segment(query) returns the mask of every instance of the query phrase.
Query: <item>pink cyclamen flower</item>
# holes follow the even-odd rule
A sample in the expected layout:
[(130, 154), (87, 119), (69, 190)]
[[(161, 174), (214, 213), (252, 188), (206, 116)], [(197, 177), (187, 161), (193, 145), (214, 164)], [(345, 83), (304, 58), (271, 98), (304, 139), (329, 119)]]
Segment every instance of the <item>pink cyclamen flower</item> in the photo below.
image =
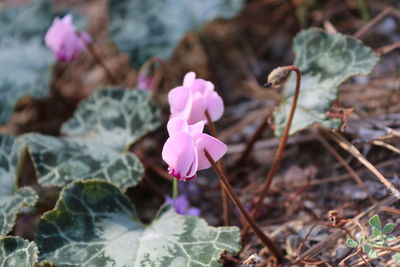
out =
[(201, 121), (193, 125), (189, 125), (183, 117), (175, 117), (170, 119), (167, 126), (170, 136), (164, 145), (162, 152), (162, 158), (168, 165), (169, 173), (181, 181), (186, 181), (194, 179), (197, 171), (209, 168), (211, 165), (206, 156), (204, 150), (206, 149), (210, 154), (214, 161), (218, 161), (227, 152), (227, 146), (217, 139), (209, 135), (202, 133), (204, 127), (205, 121)]
[(215, 92), (213, 83), (202, 79), (196, 79), (196, 75), (194, 72), (190, 72), (185, 75), (182, 86), (179, 86), (171, 90), (168, 95), (168, 98), (171, 109), (171, 117), (181, 116), (186, 119), (189, 124), (194, 124), (202, 120), (206, 120), (205, 112), (208, 111), (211, 118), (214, 121), (218, 120), (222, 115), (224, 110), (224, 106), (222, 98)]
[(77, 31), (75, 27), (72, 23), (73, 18), (71, 14), (66, 14), (62, 19), (58, 18), (58, 17), (54, 19), (53, 23), (46, 33), (45, 38), (45, 42), (47, 46), (51, 49), (56, 59), (63, 62), (71, 62), (76, 59), (80, 52), (86, 47), (86, 43), (90, 42), (91, 40), (90, 36), (84, 32), (81, 33)]
[(136, 85), (139, 89), (143, 90), (148, 91), (152, 90), (152, 79), (148, 75), (141, 73), (139, 73), (137, 79), (137, 85)]

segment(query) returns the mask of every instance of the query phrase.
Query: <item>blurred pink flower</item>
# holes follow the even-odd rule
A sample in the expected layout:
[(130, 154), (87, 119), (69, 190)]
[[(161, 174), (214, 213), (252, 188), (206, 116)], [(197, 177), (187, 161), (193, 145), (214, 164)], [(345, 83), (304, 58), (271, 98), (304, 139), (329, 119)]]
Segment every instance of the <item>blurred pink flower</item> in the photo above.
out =
[(179, 196), (174, 200), (174, 199), (167, 196), (166, 199), (166, 203), (170, 204), (178, 214), (182, 215), (199, 216), (200, 216), (200, 209), (199, 209), (195, 207), (191, 207), (186, 195), (182, 194)]
[(171, 90), (168, 95), (168, 98), (171, 109), (171, 117), (181, 116), (186, 119), (189, 124), (193, 124), (203, 120), (206, 120), (205, 111), (208, 111), (212, 120), (215, 121), (219, 119), (222, 115), (224, 110), (224, 106), (222, 98), (215, 92), (213, 83), (210, 82), (203, 79), (196, 79), (196, 75), (194, 72), (190, 72), (185, 75), (182, 86), (179, 86)]
[(66, 14), (62, 19), (58, 18), (58, 17), (54, 19), (53, 23), (48, 30), (45, 36), (45, 42), (47, 46), (51, 49), (56, 59), (63, 62), (71, 62), (76, 59), (80, 52), (86, 47), (86, 43), (91, 41), (90, 37), (87, 33), (83, 32), (81, 33), (77, 31), (75, 27), (72, 23), (72, 19), (73, 19), (71, 14)]
[(142, 90), (148, 91), (152, 90), (152, 78), (145, 74), (139, 73), (137, 79), (137, 88), (141, 89)]
[(217, 139), (202, 132), (204, 127), (205, 121), (201, 121), (193, 125), (189, 125), (183, 117), (175, 117), (170, 119), (167, 126), (170, 136), (164, 145), (162, 152), (162, 158), (168, 165), (169, 173), (181, 181), (186, 181), (194, 179), (197, 171), (209, 168), (211, 165), (205, 155), (204, 150), (205, 149), (209, 152), (214, 161), (218, 161), (227, 152), (227, 146)]

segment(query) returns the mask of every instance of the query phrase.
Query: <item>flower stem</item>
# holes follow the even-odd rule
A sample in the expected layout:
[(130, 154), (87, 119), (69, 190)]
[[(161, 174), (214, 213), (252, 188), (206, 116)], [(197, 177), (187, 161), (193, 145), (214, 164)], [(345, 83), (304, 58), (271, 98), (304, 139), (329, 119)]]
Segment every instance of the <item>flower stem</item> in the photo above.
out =
[(254, 220), (246, 210), (241, 203), (238, 197), (231, 186), (224, 172), (216, 163), (206, 149), (204, 151), (206, 156), (209, 161), (219, 177), (221, 182), (229, 196), (247, 222), (267, 248), (270, 250), (271, 254), (275, 257), (278, 262), (281, 262), (283, 258), (281, 251), (276, 247), (274, 243), (259, 227)]
[(272, 110), (269, 110), (265, 117), (263, 121), (258, 127), (250, 139), (247, 143), (245, 149), (242, 153), (238, 160), (235, 162), (238, 164), (245, 161), (250, 153), (255, 143), (262, 135), (265, 130), (269, 124), (269, 122), (272, 112)]
[[(223, 210), (223, 217), (224, 225), (226, 226), (230, 226), (231, 224), (231, 212), (229, 204), (227, 193), (221, 181), (221, 187), (220, 185), (221, 191), (222, 202)], [(206, 109), (205, 114), (208, 122), (208, 126), (211, 134), (213, 137), (217, 138), (217, 131), (215, 125), (210, 116), (207, 110)], [(222, 159), (216, 164), (226, 173), (224, 164)]]
[[(301, 71), (297, 66), (291, 65), (280, 68), (284, 71), (295, 71), (296, 75), (296, 85), (289, 115), (287, 120), (282, 138), (277, 150), (275, 156), (271, 169), (269, 171), (264, 183), (263, 188), (261, 194), (258, 199), (256, 204), (251, 213), (252, 218), (256, 218), (267, 194), (273, 179), (277, 172), (280, 166), (283, 154), (289, 135), (289, 133), (296, 107), (300, 90), (301, 78)], [(242, 230), (242, 238), (245, 239), (248, 233), (249, 229), (249, 225), (247, 223)]]
[(105, 64), (104, 62), (96, 51), (92, 43), (90, 42), (86, 42), (85, 40), (86, 47), (88, 51), (96, 62), (101, 66), (104, 71), (109, 82), (113, 85), (117, 84), (118, 83), (115, 77), (114, 76)]
[(173, 184), (172, 197), (175, 200), (178, 196), (178, 180), (174, 178), (173, 180)]

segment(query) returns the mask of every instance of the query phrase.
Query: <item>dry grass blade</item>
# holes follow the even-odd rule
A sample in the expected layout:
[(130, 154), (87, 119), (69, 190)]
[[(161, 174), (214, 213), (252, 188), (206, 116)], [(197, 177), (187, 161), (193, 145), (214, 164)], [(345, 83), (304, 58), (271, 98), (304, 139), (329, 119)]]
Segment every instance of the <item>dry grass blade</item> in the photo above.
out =
[(379, 140), (372, 140), (370, 143), (374, 144), (372, 145), (381, 146), (387, 148), (387, 149), (399, 154), (400, 154), (400, 149), (399, 149), (394, 146)]
[(361, 36), (365, 34), (365, 33), (379, 22), (391, 12), (392, 8), (390, 7), (389, 7), (385, 9), (373, 19), (358, 30), (353, 36), (355, 38), (361, 38)]
[(353, 177), (356, 183), (362, 187), (363, 189), (367, 194), (369, 199), (372, 203), (376, 203), (370, 192), (367, 187), (364, 183), (361, 178), (350, 166), (345, 160), (321, 135), (317, 135), (318, 140), (322, 143), (325, 148), (336, 158), (343, 167), (347, 170), (351, 177)]
[(397, 199), (400, 199), (400, 192), (394, 187), (392, 183), (385, 178), (378, 170), (375, 166), (368, 161), (359, 151), (356, 147), (347, 140), (340, 134), (336, 132), (331, 132), (323, 128), (320, 129), (323, 129), (326, 134), (336, 142), (338, 143), (338, 145), (351, 154), (373, 173), (387, 188)]

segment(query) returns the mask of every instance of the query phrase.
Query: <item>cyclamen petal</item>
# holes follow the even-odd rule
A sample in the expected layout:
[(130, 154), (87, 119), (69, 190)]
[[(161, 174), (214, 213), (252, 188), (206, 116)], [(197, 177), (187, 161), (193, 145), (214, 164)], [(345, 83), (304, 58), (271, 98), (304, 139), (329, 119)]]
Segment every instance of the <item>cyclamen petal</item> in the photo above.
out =
[(72, 23), (72, 19), (73, 19), (71, 14), (67, 14), (63, 19), (55, 18), (52, 25), (49, 28), (45, 36), (45, 43), (52, 51), (57, 60), (65, 62), (72, 62), (86, 46), (86, 43), (91, 41), (90, 36), (86, 33), (81, 33), (77, 32), (76, 28)]
[(215, 121), (221, 118), (223, 114), (224, 110), (224, 106), (222, 98), (215, 92), (213, 91), (207, 95), (207, 104), (208, 102), (207, 110), (210, 116), (212, 121)]
[(193, 138), (187, 133), (181, 132), (169, 137), (164, 145), (162, 152), (162, 157), (165, 162), (169, 165), (169, 171), (171, 175), (175, 176), (178, 180), (182, 180), (184, 181), (188, 180), (193, 179), (196, 173), (198, 164), (198, 159), (197, 150), (195, 149), (194, 142)]
[(183, 85), (172, 89), (168, 95), (168, 99), (171, 107), (171, 117), (175, 117), (179, 116), (186, 119), (190, 125), (206, 119), (205, 112), (208, 111), (212, 120), (215, 121), (221, 117), (224, 109), (222, 98), (214, 90), (214, 85), (209, 81), (202, 79), (196, 79), (196, 76), (194, 72), (190, 72), (185, 75), (183, 82)]
[(171, 116), (173, 117), (179, 115), (186, 118), (189, 116), (191, 110), (192, 102), (192, 95), (190, 91), (186, 87), (180, 86), (171, 90), (168, 95), (168, 99), (170, 106)]
[(208, 102), (207, 104), (207, 99), (202, 95), (197, 92), (193, 94), (193, 99), (192, 104), (191, 111), (188, 117), (187, 116), (187, 120), (189, 124), (193, 124), (203, 120), (206, 120), (205, 112), (207, 108)]
[(184, 132), (190, 134), (192, 137), (199, 133), (203, 131), (205, 123), (205, 121), (199, 121), (198, 123), (191, 125), (188, 124), (187, 120), (181, 117), (173, 117), (168, 121), (167, 125), (167, 129), (170, 136), (180, 132)]
[(223, 157), (227, 150), (227, 146), (224, 143), (217, 139), (207, 134), (201, 133), (199, 134), (198, 134), (194, 137), (195, 143), (196, 148), (198, 153), (198, 170), (208, 169), (211, 165), (205, 154), (204, 150), (206, 149), (215, 162), (219, 160), (219, 159)]

